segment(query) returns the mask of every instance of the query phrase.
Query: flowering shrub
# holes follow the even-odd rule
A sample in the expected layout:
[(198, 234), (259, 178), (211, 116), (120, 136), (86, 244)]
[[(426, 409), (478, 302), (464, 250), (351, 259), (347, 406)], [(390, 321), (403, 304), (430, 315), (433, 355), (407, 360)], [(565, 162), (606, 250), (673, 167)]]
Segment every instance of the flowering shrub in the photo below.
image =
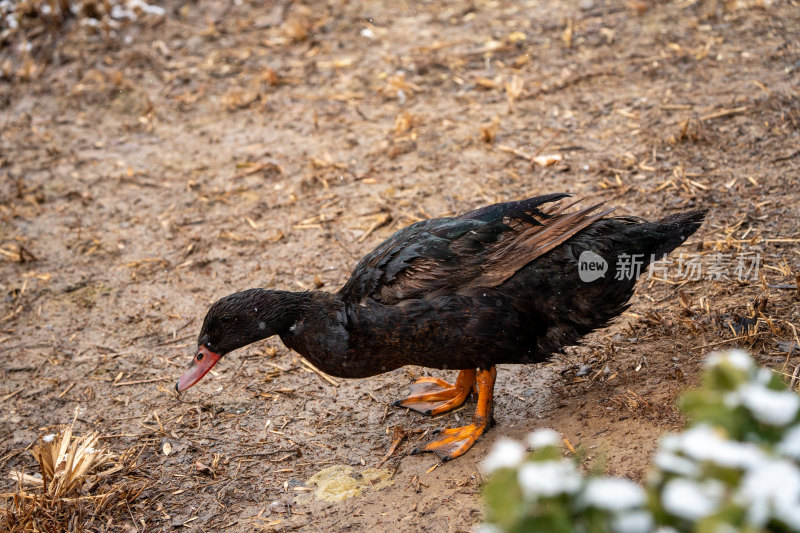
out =
[(646, 488), (622, 478), (581, 476), (574, 462), (561, 457), (559, 436), (554, 430), (539, 430), (529, 435), (526, 444), (501, 438), (482, 465), (492, 476), (484, 491), (488, 518), (480, 533), (536, 531), (559, 533), (652, 533), (694, 532), (709, 533), (784, 531), (800, 532), (800, 396), (786, 388), (778, 376), (767, 369), (758, 367), (746, 352), (733, 350), (709, 355), (702, 386), (681, 396), (680, 406), (690, 419), (688, 430), (662, 438)]

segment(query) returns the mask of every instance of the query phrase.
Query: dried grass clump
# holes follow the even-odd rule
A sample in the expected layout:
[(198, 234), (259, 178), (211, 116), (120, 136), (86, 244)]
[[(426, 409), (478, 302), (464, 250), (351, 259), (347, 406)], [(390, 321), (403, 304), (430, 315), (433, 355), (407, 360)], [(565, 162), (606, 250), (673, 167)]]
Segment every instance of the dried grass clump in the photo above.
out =
[[(57, 435), (48, 435), (41, 438), (31, 451), (38, 464), (40, 476), (11, 470), (10, 476), (18, 482), (17, 491), (0, 495), (5, 501), (5, 507), (0, 509), (0, 533), (56, 532), (67, 531), (82, 532), (93, 523), (105, 521), (106, 515), (113, 514), (114, 510), (136, 499), (144, 489), (144, 485), (123, 479), (113, 484), (115, 473), (119, 479), (132, 470), (135, 465), (133, 449), (117, 457), (107, 450), (98, 447), (99, 435), (95, 432), (82, 437), (73, 436), (74, 420), (72, 425), (64, 427)], [(98, 472), (103, 466), (108, 468)], [(29, 492), (26, 487), (35, 489)]]
[(88, 473), (110, 462), (112, 455), (107, 451), (94, 449), (99, 438), (96, 432), (84, 437), (78, 437), (72, 440), (72, 427), (67, 427), (58, 437), (52, 436), (43, 439), (33, 448), (32, 453), (39, 464), (42, 475), (42, 479), (16, 472), (12, 472), (12, 477), (21, 476), (22, 482), (40, 486), (47, 495), (54, 498), (63, 498), (75, 494), (83, 484)]

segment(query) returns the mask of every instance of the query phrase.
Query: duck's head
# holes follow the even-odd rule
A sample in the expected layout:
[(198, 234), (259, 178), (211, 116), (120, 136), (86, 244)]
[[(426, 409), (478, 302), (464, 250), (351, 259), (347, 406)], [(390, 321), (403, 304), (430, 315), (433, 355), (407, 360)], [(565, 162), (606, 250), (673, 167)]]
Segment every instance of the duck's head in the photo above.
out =
[(176, 391), (182, 392), (200, 381), (223, 356), (236, 349), (280, 333), (292, 323), (286, 324), (288, 315), (293, 315), (282, 304), (281, 292), (258, 289), (251, 289), (224, 297), (211, 306), (204, 320), (198, 339), (198, 346), (189, 369), (181, 376), (176, 385)]

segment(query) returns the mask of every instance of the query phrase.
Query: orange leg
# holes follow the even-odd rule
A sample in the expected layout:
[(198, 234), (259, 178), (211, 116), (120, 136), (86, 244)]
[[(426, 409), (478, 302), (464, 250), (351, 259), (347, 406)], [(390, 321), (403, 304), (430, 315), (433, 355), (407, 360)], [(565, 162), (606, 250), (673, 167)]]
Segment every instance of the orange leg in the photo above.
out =
[(422, 377), (410, 385), (410, 394), (407, 398), (397, 401), (394, 405), (409, 408), (424, 414), (435, 415), (451, 410), (462, 405), (476, 384), (476, 372), (473, 368), (468, 370), (461, 370), (454, 385), (433, 377)]
[(486, 430), (488, 425), (492, 422), (493, 390), (496, 378), (496, 370), (494, 366), (487, 370), (480, 370), (477, 375), (478, 403), (472, 423), (461, 427), (446, 429), (438, 433), (443, 437), (429, 443), (425, 447), (416, 449), (411, 453), (419, 453), (427, 451), (435, 453), (444, 461), (448, 461), (464, 454)]

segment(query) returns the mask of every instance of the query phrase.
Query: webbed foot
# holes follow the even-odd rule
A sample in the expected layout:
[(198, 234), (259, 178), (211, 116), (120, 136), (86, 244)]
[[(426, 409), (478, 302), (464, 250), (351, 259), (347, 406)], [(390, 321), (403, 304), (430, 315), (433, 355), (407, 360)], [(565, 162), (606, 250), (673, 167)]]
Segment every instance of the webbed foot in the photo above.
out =
[(492, 420), (493, 390), (496, 377), (496, 370), (494, 366), (487, 370), (481, 370), (477, 374), (478, 403), (472, 423), (468, 425), (443, 430), (437, 434), (441, 437), (420, 448), (415, 449), (412, 453), (433, 452), (444, 461), (449, 461), (464, 454), (478, 439), (487, 429)]
[(474, 423), (464, 426), (445, 429), (436, 434), (441, 437), (422, 447), (416, 448), (410, 453), (415, 454), (426, 452), (432, 452), (439, 456), (442, 461), (448, 461), (464, 454), (477, 440), (485, 431), (486, 427), (485, 422), (479, 425)]
[(440, 414), (461, 406), (474, 388), (476, 383), (476, 373), (474, 369), (460, 371), (455, 384), (450, 384), (435, 377), (423, 377), (412, 383), (410, 387), (410, 395), (405, 399), (396, 401), (393, 405), (409, 408), (424, 414), (435, 415)]

